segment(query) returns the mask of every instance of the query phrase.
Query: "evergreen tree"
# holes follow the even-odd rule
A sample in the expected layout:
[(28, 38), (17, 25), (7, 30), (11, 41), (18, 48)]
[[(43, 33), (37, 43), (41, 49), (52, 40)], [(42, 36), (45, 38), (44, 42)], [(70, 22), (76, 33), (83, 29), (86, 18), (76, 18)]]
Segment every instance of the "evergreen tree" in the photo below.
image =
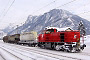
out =
[(83, 35), (84, 37), (86, 33), (85, 28), (82, 21), (80, 21), (78, 28), (78, 29), (80, 32), (80, 36), (82, 36)]

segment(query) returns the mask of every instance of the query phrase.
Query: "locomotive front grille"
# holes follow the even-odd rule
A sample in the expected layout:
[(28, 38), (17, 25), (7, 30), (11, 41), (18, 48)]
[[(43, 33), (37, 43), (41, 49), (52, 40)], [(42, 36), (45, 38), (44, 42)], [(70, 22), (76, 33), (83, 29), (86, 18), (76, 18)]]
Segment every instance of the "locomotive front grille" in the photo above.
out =
[(61, 32), (60, 37), (61, 42), (64, 42), (64, 33), (62, 33)]

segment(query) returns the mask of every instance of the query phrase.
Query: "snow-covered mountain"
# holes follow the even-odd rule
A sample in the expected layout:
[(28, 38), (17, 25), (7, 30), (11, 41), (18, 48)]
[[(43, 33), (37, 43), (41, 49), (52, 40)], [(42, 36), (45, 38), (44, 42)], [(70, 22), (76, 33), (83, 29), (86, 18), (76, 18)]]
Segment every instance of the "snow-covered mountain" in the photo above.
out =
[(10, 32), (15, 29), (17, 28), (15, 24), (11, 23), (4, 29), (2, 30), (6, 33)]
[[(30, 16), (32, 15), (28, 16), (28, 17), (25, 23), (26, 24), (24, 24), (18, 28), (18, 31), (19, 33), (33, 30), (38, 32), (38, 33), (46, 27), (49, 26), (60, 27), (58, 28), (65, 27), (70, 27), (77, 30), (79, 28), (77, 28), (80, 21), (82, 21), (86, 29), (86, 33), (89, 34), (90, 34), (90, 22), (80, 17), (69, 12), (65, 10), (59, 9), (54, 9), (50, 11), (43, 14), (44, 15), (36, 16)], [(16, 29), (13, 30), (8, 33), (9, 34), (14, 34), (16, 31)]]

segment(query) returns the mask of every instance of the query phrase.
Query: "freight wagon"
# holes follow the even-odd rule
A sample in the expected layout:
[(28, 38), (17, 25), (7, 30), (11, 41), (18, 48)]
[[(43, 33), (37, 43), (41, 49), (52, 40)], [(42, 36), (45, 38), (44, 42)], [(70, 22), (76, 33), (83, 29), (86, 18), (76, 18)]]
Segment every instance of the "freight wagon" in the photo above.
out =
[(17, 43), (22, 44), (26, 44), (30, 46), (35, 46), (37, 43), (37, 32), (33, 31), (29, 32), (25, 32), (21, 34), (20, 35), (20, 41)]
[(37, 44), (37, 32), (33, 31), (29, 32), (25, 32), (21, 34), (8, 35), (3, 37), (3, 41), (9, 43), (14, 43), (21, 44), (25, 44), (31, 46), (36, 46)]
[(3, 41), (7, 43), (8, 41), (8, 36), (4, 36), (3, 39)]
[(11, 35), (3, 37), (3, 41), (5, 42), (12, 43), (18, 43), (19, 40), (20, 42), (20, 34), (13, 34), (15, 35)]

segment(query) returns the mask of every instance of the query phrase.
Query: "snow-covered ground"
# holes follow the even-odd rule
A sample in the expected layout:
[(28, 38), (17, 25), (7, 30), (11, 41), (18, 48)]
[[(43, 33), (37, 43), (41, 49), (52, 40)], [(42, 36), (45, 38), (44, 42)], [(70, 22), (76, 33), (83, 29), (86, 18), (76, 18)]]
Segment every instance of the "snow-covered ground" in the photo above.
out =
[(85, 43), (87, 46), (82, 52), (78, 53), (70, 53), (59, 51), (52, 50), (46, 49), (42, 49), (37, 47), (33, 47), (23, 46), (14, 44), (4, 43), (1, 39), (0, 42), (0, 60), (90, 60), (90, 35), (88, 35), (87, 37), (86, 35), (85, 42)]
[(86, 35), (88, 36), (85, 36), (85, 44), (87, 44), (87, 46), (90, 46), (90, 35)]

